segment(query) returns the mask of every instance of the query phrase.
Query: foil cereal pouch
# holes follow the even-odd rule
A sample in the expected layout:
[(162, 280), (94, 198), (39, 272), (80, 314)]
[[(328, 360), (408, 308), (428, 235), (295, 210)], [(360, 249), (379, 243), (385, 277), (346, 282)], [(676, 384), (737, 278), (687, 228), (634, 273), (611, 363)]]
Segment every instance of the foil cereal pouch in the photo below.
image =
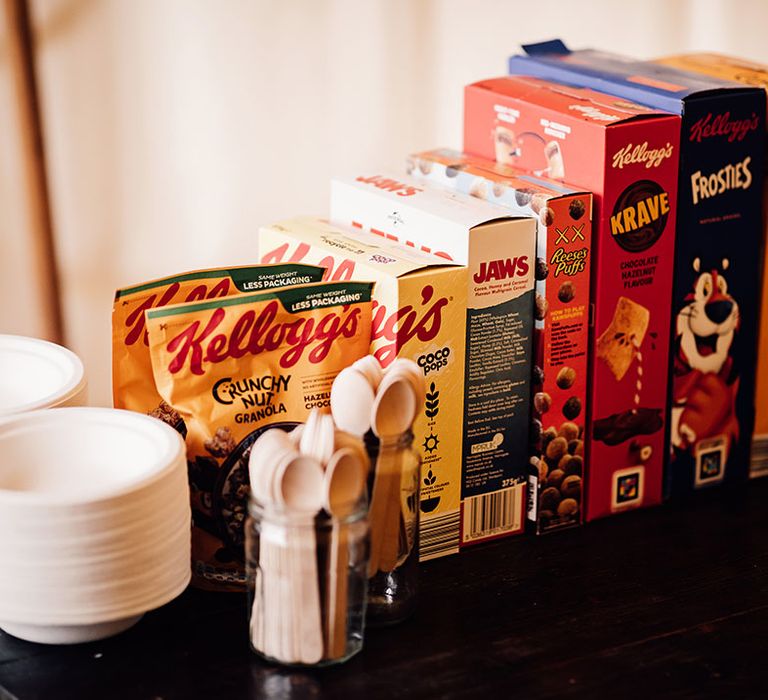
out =
[(115, 295), (112, 319), (113, 355), (112, 369), (113, 379), (113, 402), (115, 407), (154, 415), (184, 432), (178, 416), (161, 398), (156, 389), (153, 379), (145, 320), (145, 310), (181, 303), (226, 297), (239, 293), (254, 292), (321, 281), (324, 269), (316, 266), (293, 263), (278, 265), (268, 265), (200, 270), (155, 280), (140, 285), (118, 289)]
[(312, 408), (328, 408), (331, 384), (337, 373), (368, 353), (371, 334), (371, 282), (329, 282), (214, 300), (156, 308), (145, 312), (155, 386), (164, 400), (183, 417), (187, 427), (187, 454), (193, 515), (192, 551), (193, 583), (199, 587), (222, 590), (244, 590), (245, 583), (243, 542), (249, 485), (248, 462), (251, 445), (265, 429), (278, 427), (288, 430), (305, 421)]

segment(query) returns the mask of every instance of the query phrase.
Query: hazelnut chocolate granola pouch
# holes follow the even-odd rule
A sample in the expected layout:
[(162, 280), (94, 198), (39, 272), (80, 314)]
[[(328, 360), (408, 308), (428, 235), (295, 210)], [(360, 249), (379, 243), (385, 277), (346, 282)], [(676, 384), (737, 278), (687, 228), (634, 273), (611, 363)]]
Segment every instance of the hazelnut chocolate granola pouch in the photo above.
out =
[(145, 320), (145, 310), (181, 303), (214, 299), (242, 293), (262, 291), (322, 281), (325, 269), (317, 266), (294, 263), (200, 270), (155, 280), (136, 286), (118, 289), (115, 295), (112, 318), (113, 355), (112, 360), (113, 388), (113, 402), (115, 407), (147, 413), (168, 423), (184, 434), (186, 429), (177, 412), (162, 400), (155, 387), (152, 371)]
[(288, 430), (305, 420), (312, 408), (329, 406), (331, 384), (338, 372), (368, 353), (371, 334), (371, 284), (358, 282), (328, 282), (222, 299), (156, 308), (146, 312), (152, 368), (157, 389), (164, 400), (179, 413), (187, 425), (187, 453), (193, 514), (192, 558), (194, 585), (221, 590), (243, 590), (245, 586), (243, 539), (243, 526), (247, 511), (249, 449), (257, 437), (268, 428), (279, 427)]

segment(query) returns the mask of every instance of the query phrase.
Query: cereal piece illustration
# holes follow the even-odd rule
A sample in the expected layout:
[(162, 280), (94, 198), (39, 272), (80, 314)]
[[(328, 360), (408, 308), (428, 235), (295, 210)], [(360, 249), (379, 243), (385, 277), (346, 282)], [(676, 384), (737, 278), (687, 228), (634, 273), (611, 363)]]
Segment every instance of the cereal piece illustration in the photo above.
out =
[(539, 215), (539, 220), (541, 224), (547, 227), (551, 226), (554, 222), (554, 211), (549, 207), (545, 206), (540, 210)]
[(544, 392), (537, 392), (534, 396), (533, 403), (534, 401), (534, 408), (539, 414), (543, 414), (550, 410), (551, 404), (551, 397), (548, 393)]
[(599, 337), (597, 343), (597, 356), (605, 362), (617, 381), (621, 380), (629, 369), (641, 346), (648, 328), (650, 317), (650, 313), (647, 308), (625, 297), (619, 297), (612, 321)]
[(563, 303), (568, 303), (574, 299), (575, 293), (574, 287), (572, 282), (566, 281), (561, 284), (558, 291), (558, 299)]
[(581, 412), (581, 401), (577, 396), (572, 396), (564, 403), (562, 410), (564, 417), (571, 421), (575, 419)]
[(577, 221), (583, 217), (586, 208), (583, 200), (579, 199), (575, 199), (570, 202), (569, 208), (569, 213), (572, 219)]
[(535, 300), (535, 318), (538, 320), (544, 320), (548, 312), (549, 307), (549, 303), (545, 297), (538, 293), (536, 293)]
[(558, 373), (556, 377), (556, 384), (561, 389), (568, 389), (573, 386), (576, 378), (576, 373), (574, 369), (568, 366), (563, 366)]

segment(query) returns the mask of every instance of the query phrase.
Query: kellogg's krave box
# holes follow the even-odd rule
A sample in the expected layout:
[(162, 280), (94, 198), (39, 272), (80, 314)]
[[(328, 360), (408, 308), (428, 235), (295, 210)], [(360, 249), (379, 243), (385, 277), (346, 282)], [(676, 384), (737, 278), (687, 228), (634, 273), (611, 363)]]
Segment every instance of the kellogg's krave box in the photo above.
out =
[(670, 456), (666, 479), (667, 495), (674, 497), (702, 487), (743, 480), (748, 476), (750, 448), (754, 423), (754, 397), (763, 234), (761, 198), (764, 166), (766, 100), (762, 90), (665, 66), (594, 51), (569, 51), (560, 41), (526, 47), (529, 55), (510, 58), (510, 71), (587, 86), (682, 116), (675, 279), (673, 296), (672, 351), (670, 367)]
[(354, 177), (333, 179), (331, 190), (331, 220), (410, 246), (430, 251), (436, 255), (468, 266), (465, 347), (464, 414), (453, 415), (454, 425), (462, 430), (462, 491), (461, 546), (465, 546), (498, 537), (520, 533), (524, 530), (527, 476), (527, 444), (530, 416), (530, 381), (532, 354), (535, 246), (535, 225), (531, 218), (514, 218), (506, 209), (466, 195), (400, 175), (369, 173)]
[(465, 353), (464, 345), (467, 284), (467, 268), (447, 260), (406, 248), (352, 229), (338, 227), (315, 218), (299, 217), (264, 227), (259, 232), (260, 260), (313, 262), (327, 269), (326, 280), (374, 280), (371, 351), (385, 368), (398, 356), (414, 360), (424, 373), (428, 389), (428, 402), (414, 422), (415, 444), (420, 451), (423, 462), (420, 510), (420, 559), (425, 560), (456, 552), (459, 548), (461, 481), (461, 434), (455, 425), (463, 412)]
[[(586, 521), (662, 501), (670, 317), (680, 117), (666, 115), (590, 90), (571, 88), (529, 78), (504, 77), (475, 83), (465, 89), (464, 151), (540, 174), (562, 179), (593, 192), (592, 282), (593, 330), (590, 339), (589, 402), (585, 421)], [(544, 433), (541, 447), (550, 468), (565, 456), (569, 445), (562, 437)], [(562, 504), (562, 494), (548, 488), (542, 494), (542, 508), (551, 512)], [(572, 421), (582, 417), (583, 406), (571, 406), (562, 416)]]
[[(408, 173), (503, 206), (515, 215), (533, 217), (537, 227), (536, 289), (532, 383), (533, 400), (529, 448), (530, 460), (527, 514), (531, 529), (538, 534), (580, 524), (583, 517), (582, 504), (583, 462), (583, 418), (587, 409), (587, 374), (592, 226), (592, 194), (506, 165), (448, 149), (437, 149), (412, 155), (408, 160)], [(567, 439), (567, 452), (555, 462), (546, 458), (542, 451), (542, 433)], [(581, 416), (571, 421), (562, 413), (579, 404), (583, 407)], [(542, 499), (551, 506), (553, 487), (561, 498), (554, 509), (542, 507)]]

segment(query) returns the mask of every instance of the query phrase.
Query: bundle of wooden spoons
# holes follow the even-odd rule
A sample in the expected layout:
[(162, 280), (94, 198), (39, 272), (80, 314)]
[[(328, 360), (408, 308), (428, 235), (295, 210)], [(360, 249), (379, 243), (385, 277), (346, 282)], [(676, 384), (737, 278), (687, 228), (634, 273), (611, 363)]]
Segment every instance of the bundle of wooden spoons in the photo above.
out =
[(413, 361), (402, 358), (397, 359), (384, 371), (374, 356), (367, 356), (340, 372), (333, 384), (331, 394), (331, 410), (336, 426), (349, 433), (361, 437), (370, 433), (377, 441), (377, 456), (374, 469), (369, 518), (371, 534), (371, 550), (368, 569), (369, 578), (380, 572), (390, 572), (410, 553), (402, 548), (412, 547), (414, 538), (400, 537), (405, 530), (402, 504), (405, 499), (401, 498), (401, 485), (403, 469), (403, 448), (396, 447), (403, 443), (402, 437), (410, 433), (414, 421), (424, 402), (426, 387), (423, 373)]
[[(265, 656), (283, 663), (311, 665), (343, 658), (347, 655), (347, 629), (349, 566), (349, 531), (344, 522), (365, 504), (365, 489), (369, 460), (361, 439), (337, 429), (330, 415), (314, 410), (305, 424), (289, 433), (273, 428), (259, 436), (252, 446), (249, 461), (252, 495), (260, 510), (258, 564), (255, 573), (255, 587), (251, 617), (251, 641), (255, 649)], [(331, 533), (320, 547), (317, 534), (321, 531)], [(326, 562), (322, 572), (318, 561)]]

